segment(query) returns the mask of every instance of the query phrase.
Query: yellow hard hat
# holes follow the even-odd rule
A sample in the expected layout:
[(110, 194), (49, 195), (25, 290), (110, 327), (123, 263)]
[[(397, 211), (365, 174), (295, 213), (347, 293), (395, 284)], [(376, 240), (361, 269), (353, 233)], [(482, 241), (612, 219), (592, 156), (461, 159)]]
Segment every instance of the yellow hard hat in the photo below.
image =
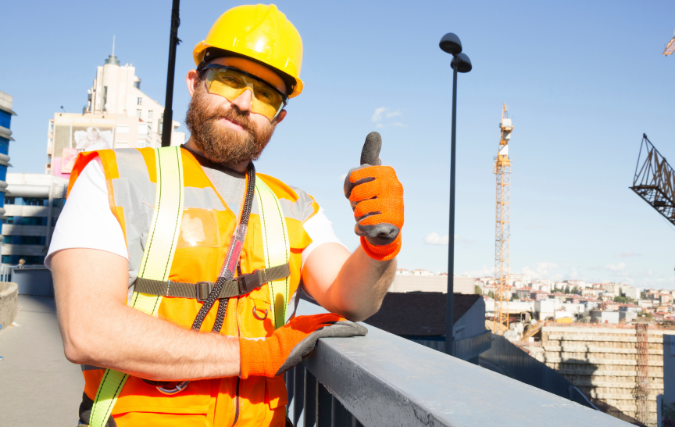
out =
[[(299, 78), (302, 64), (302, 41), (298, 31), (282, 12), (274, 5), (263, 5), (259, 4), (239, 6), (231, 9), (222, 14), (214, 24), (205, 39), (197, 44), (193, 51), (193, 57), (197, 67), (204, 59), (207, 49), (216, 48), (258, 61), (276, 70), (292, 87), (289, 94), (289, 98), (299, 95), (303, 88), (303, 81)], [(207, 62), (214, 58), (206, 58)]]

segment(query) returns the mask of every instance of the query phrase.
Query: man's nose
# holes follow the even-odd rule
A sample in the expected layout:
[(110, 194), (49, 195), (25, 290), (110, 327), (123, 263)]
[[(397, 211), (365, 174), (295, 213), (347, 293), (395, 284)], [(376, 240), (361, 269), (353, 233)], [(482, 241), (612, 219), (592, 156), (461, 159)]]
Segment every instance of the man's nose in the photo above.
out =
[(253, 96), (251, 88), (246, 88), (243, 93), (236, 98), (232, 103), (242, 112), (251, 112), (251, 108), (252, 96)]

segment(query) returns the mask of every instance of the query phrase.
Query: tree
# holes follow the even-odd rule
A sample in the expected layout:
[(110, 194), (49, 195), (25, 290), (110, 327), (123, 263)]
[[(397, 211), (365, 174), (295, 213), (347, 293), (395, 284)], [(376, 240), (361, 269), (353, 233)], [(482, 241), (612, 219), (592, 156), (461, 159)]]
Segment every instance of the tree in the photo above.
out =
[(491, 289), (488, 294), (489, 297), (493, 299), (494, 299), (494, 293)]
[(569, 285), (567, 286), (566, 286), (564, 290), (564, 294), (569, 294), (571, 293)]
[(624, 295), (626, 294), (620, 294), (622, 295), (615, 296), (614, 301), (615, 302), (623, 304), (632, 303), (634, 302), (634, 300), (626, 296)]
[(579, 287), (575, 285), (572, 290), (572, 293), (575, 294), (580, 295), (580, 291)]
[(511, 301), (518, 301), (519, 299), (519, 298), (518, 294), (514, 292), (511, 297)]
[(479, 295), (483, 295), (481, 294), (483, 293), (481, 288), (479, 287), (481, 286), (475, 285), (474, 290), (475, 294)]

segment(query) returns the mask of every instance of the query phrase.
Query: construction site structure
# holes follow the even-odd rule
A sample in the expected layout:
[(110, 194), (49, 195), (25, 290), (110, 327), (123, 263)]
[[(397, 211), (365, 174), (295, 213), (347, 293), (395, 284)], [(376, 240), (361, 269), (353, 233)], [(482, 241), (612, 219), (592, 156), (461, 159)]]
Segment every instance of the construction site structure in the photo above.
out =
[(495, 298), (495, 318), (493, 324), (493, 333), (500, 335), (509, 330), (508, 296), (510, 267), (509, 265), (510, 221), (510, 180), (511, 168), (508, 150), (511, 133), (513, 129), (511, 120), (508, 116), (508, 108), (504, 103), (500, 125), (501, 136), (494, 168), (496, 176), (496, 202), (495, 235), (495, 282), (496, 287)]
[(644, 133), (641, 145), (633, 181), (633, 185), (629, 188), (632, 190), (668, 220), (671, 224), (675, 225), (675, 170), (670, 166), (665, 158), (654, 146)]
[(675, 51), (675, 31), (673, 37), (668, 43), (663, 53), (663, 55), (667, 56), (672, 55)]
[(635, 324), (605, 325), (601, 324), (574, 324), (552, 326), (544, 325), (541, 329), (541, 345), (524, 347), (531, 356), (555, 370), (576, 386), (598, 407), (604, 412), (631, 423), (652, 427), (657, 427), (657, 396), (664, 393), (664, 355), (669, 353), (670, 349), (663, 347), (664, 335), (675, 335), (675, 329), (639, 322)]

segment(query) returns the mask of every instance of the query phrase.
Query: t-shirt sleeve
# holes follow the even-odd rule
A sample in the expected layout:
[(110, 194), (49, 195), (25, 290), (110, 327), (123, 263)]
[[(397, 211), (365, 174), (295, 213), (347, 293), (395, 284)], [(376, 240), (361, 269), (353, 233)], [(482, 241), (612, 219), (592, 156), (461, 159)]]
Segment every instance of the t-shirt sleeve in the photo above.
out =
[(110, 208), (106, 181), (100, 161), (97, 159), (87, 164), (73, 186), (63, 209), (55, 226), (48, 253), (45, 259), (45, 266), (50, 269), (50, 260), (52, 255), (61, 250), (75, 248), (86, 248), (106, 251), (128, 259), (128, 253), (122, 229), (120, 225)]
[(312, 243), (304, 249), (301, 255), (302, 266), (304, 267), (304, 264), (310, 253), (322, 244), (327, 243), (334, 242), (346, 247), (340, 240), (335, 233), (331, 222), (325, 214), (323, 208), (319, 208), (318, 212), (305, 221), (303, 224), (304, 229), (312, 240)]

